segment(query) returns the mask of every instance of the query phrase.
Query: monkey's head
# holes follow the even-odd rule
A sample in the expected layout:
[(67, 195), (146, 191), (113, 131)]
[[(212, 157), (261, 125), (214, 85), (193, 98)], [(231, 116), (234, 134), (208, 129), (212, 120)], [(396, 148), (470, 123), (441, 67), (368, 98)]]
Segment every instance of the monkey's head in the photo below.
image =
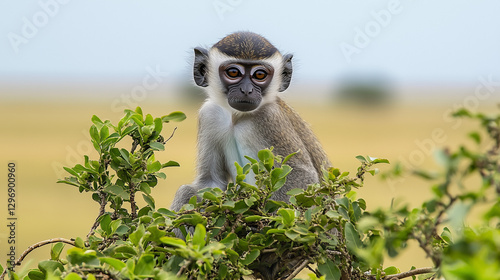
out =
[(292, 54), (283, 55), (268, 41), (260, 35), (249, 32), (237, 32), (227, 36), (214, 45), (208, 50), (199, 47), (194, 49), (195, 54), (194, 67), (194, 80), (198, 86), (205, 87), (210, 99), (225, 107), (229, 107), (240, 112), (249, 112), (255, 110), (264, 104), (274, 101), (277, 93), (286, 90), (290, 83), (292, 75)]

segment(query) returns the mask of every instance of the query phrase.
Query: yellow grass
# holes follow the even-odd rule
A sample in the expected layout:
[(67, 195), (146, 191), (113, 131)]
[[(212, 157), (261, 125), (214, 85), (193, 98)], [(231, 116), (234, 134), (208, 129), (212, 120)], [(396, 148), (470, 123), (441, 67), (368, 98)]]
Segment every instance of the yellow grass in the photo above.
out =
[[(1, 182), (5, 182), (7, 161), (16, 162), (18, 175), (16, 214), (18, 218), (17, 225), (16, 245), (17, 255), (30, 245), (43, 240), (58, 237), (71, 238), (86, 235), (97, 214), (97, 204), (92, 201), (89, 194), (79, 194), (75, 187), (56, 183), (64, 174), (61, 166), (72, 165), (82, 160), (83, 154), (89, 154), (88, 129), (90, 125), (90, 118), (94, 113), (103, 119), (109, 119), (116, 122), (123, 114), (110, 110), (110, 102), (93, 103), (89, 101), (61, 102), (25, 102), (5, 99), (0, 106), (2, 116), (1, 131), (2, 148), (1, 153), (3, 169)], [(371, 109), (358, 109), (330, 104), (310, 105), (291, 101), (293, 107), (310, 123), (336, 167), (353, 172), (358, 165), (355, 155), (366, 155), (387, 158), (392, 162), (403, 160), (424, 167), (434, 168), (432, 155), (416, 142), (434, 143), (438, 147), (455, 145), (464, 139), (462, 135), (470, 128), (470, 124), (457, 125), (443, 118), (443, 114), (452, 108), (451, 103), (431, 104), (396, 104), (379, 110)], [(163, 135), (168, 137), (175, 126), (179, 127), (174, 136), (167, 144), (165, 152), (159, 154), (160, 161), (177, 160), (182, 166), (166, 170), (167, 180), (160, 183), (153, 192), (158, 207), (168, 207), (178, 186), (191, 182), (194, 176), (196, 133), (196, 107), (185, 103), (172, 104), (157, 102), (142, 104), (143, 111), (158, 116), (177, 110), (184, 111), (189, 117), (183, 122), (165, 126)], [(359, 190), (359, 196), (366, 199), (369, 209), (389, 206), (394, 198), (416, 207), (429, 196), (429, 191), (424, 182), (409, 178), (399, 182), (388, 182), (375, 177), (366, 179), (366, 188)], [(396, 259), (386, 259), (386, 266), (394, 265), (407, 270), (412, 266), (428, 266), (431, 262), (411, 243), (411, 248)], [(0, 260), (4, 265), (7, 252), (6, 207), (2, 206), (0, 213)], [(49, 257), (48, 249), (39, 249), (29, 257), (36, 262)], [(6, 205), (6, 192), (3, 186), (0, 195), (0, 205)], [(380, 166), (385, 170), (389, 166)], [(431, 140), (438, 133), (438, 138)]]

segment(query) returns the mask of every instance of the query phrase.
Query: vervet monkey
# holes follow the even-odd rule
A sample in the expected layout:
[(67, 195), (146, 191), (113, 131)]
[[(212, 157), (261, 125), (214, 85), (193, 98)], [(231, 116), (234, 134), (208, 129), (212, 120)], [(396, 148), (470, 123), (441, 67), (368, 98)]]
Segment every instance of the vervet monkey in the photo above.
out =
[[(176, 193), (171, 209), (177, 211), (193, 197), (201, 189), (209, 187), (225, 190), (228, 184), (236, 175), (235, 161), (242, 166), (248, 163), (244, 156), (256, 158), (259, 150), (274, 147), (274, 153), (284, 156), (301, 150), (287, 162), (293, 169), (287, 178), (286, 183), (281, 189), (274, 193), (271, 199), (287, 202), (289, 197), (285, 193), (294, 188), (306, 188), (308, 184), (319, 183), (323, 167), (329, 167), (329, 161), (319, 142), (309, 127), (294, 110), (279, 97), (279, 93), (287, 89), (292, 79), (292, 54), (283, 55), (268, 40), (257, 34), (249, 32), (236, 32), (225, 37), (208, 50), (199, 47), (194, 49), (194, 64), (193, 71), (195, 84), (204, 87), (208, 97), (199, 112), (197, 171), (196, 178), (192, 184), (181, 186)], [(247, 183), (255, 183), (254, 178), (247, 177)]]

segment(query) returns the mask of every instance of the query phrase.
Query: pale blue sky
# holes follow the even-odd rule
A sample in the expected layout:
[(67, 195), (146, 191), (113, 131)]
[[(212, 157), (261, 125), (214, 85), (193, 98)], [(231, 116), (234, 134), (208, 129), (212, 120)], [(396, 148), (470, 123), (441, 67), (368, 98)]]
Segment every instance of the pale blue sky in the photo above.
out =
[(397, 84), (475, 84), (479, 76), (492, 75), (498, 78), (500, 74), (500, 1), (451, 1), (396, 1), (392, 0), (374, 1), (271, 1), (225, 0), (172, 1), (159, 0), (143, 1), (121, 0), (104, 1), (50, 0), (32, 1), (0, 0), (0, 83), (34, 82), (38, 79), (54, 81), (80, 80), (101, 81), (124, 79), (143, 76), (146, 67), (158, 67), (173, 77), (189, 79), (192, 48), (196, 46), (209, 46), (232, 31), (245, 30), (261, 33), (284, 52), (293, 52), (296, 68), (294, 78), (297, 83), (313, 80), (329, 83), (347, 73), (378, 73), (388, 77)]

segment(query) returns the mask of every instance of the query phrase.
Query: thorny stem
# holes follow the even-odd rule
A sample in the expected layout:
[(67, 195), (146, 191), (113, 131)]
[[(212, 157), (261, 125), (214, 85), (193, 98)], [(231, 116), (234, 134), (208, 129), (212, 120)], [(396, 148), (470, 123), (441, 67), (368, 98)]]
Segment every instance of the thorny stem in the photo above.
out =
[(135, 191), (136, 187), (134, 183), (130, 183), (130, 194), (129, 198), (131, 206), (131, 218), (134, 219), (137, 217), (137, 205), (135, 201)]
[(133, 154), (139, 143), (140, 142), (136, 139), (135, 138), (132, 144), (131, 151), (130, 153)]

